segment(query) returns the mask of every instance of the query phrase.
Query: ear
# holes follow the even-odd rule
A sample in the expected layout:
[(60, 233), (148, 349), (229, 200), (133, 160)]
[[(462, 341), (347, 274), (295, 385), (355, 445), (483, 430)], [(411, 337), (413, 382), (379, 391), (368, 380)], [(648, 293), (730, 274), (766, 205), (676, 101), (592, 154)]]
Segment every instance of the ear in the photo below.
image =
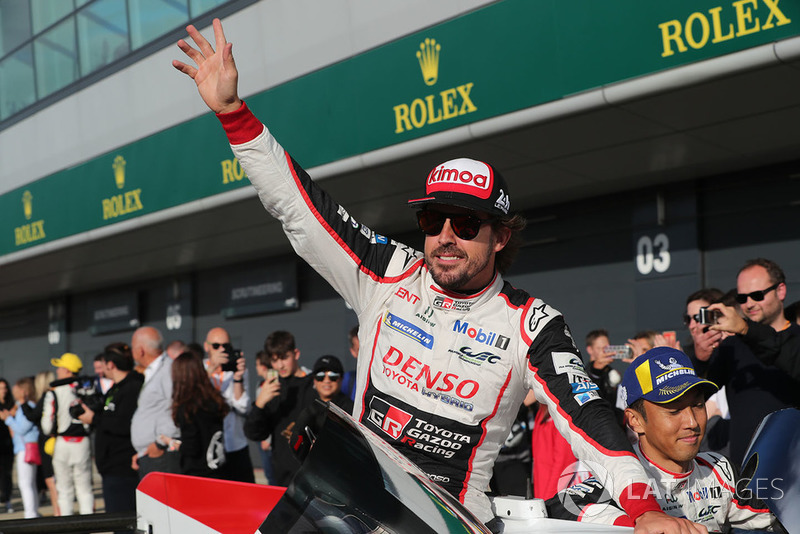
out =
[(295, 360), (299, 360), (300, 356), (300, 351), (299, 349), (295, 349), (295, 354), (294, 358)]
[(630, 408), (626, 408), (624, 413), (626, 425), (631, 428), (632, 431), (638, 435), (645, 434), (645, 422), (643, 416), (637, 411)]
[(495, 242), (494, 245), (494, 251), (498, 252), (504, 248), (508, 243), (512, 234), (512, 230), (504, 226), (500, 226), (499, 228), (493, 228), (493, 233)]
[(784, 300), (786, 296), (787, 290), (785, 283), (781, 283), (776, 289), (777, 295), (779, 299), (779, 300), (783, 301)]

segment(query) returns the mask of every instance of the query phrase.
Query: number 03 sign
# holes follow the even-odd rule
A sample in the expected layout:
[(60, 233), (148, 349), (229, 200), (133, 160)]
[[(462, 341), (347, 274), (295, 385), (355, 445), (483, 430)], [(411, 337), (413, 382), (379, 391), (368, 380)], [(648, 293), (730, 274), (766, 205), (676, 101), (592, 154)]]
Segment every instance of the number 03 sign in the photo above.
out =
[(639, 238), (636, 247), (636, 267), (640, 274), (645, 275), (649, 274), (654, 270), (658, 273), (664, 273), (669, 269), (671, 261), (669, 249), (669, 239), (667, 235), (663, 233), (659, 233), (652, 237), (645, 235)]

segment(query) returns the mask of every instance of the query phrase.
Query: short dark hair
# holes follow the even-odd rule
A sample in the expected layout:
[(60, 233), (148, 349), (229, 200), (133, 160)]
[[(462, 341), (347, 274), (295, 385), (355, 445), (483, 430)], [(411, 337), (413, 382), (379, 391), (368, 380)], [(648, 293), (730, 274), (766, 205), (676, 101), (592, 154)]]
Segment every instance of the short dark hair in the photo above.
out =
[(598, 338), (604, 336), (609, 339), (608, 331), (604, 329), (597, 329), (591, 331), (587, 334), (585, 339), (587, 347), (592, 345)]
[(767, 272), (770, 278), (771, 284), (776, 284), (785, 283), (785, 274), (778, 264), (771, 260), (763, 258), (754, 258), (746, 261), (742, 268), (738, 271), (737, 276), (745, 270), (755, 266), (763, 267)]
[(720, 289), (711, 287), (713, 288), (704, 288), (694, 292), (687, 297), (686, 302), (687, 306), (691, 302), (698, 300), (702, 300), (708, 302), (709, 304), (719, 302), (722, 298), (724, 294)]
[(360, 326), (356, 325), (348, 332), (348, 340), (351, 347), (354, 345), (354, 339), (357, 339), (358, 335), (359, 327)]
[(112, 362), (119, 371), (132, 371), (134, 367), (134, 361), (130, 347), (125, 343), (120, 342), (116, 343), (113, 343), (105, 347), (102, 357), (105, 362)]
[(296, 347), (294, 335), (287, 331), (274, 331), (266, 339), (264, 345), (264, 349), (270, 356), (275, 355), (283, 355), (290, 351), (294, 351)]
[(259, 364), (271, 369), (271, 358), (269, 354), (264, 350), (258, 351), (255, 357), (255, 361)]
[(632, 338), (634, 340), (647, 340), (647, 341), (651, 348), (655, 348), (655, 340), (658, 333), (657, 331), (649, 330), (645, 330), (636, 333)]
[(645, 398), (639, 398), (627, 407), (635, 411), (640, 414), (645, 422), (647, 421), (646, 411), (645, 406)]
[(493, 231), (497, 231), (502, 228), (506, 228), (510, 230), (511, 234), (506, 246), (495, 255), (495, 266), (498, 272), (504, 274), (508, 271), (521, 247), (523, 242), (521, 234), (527, 223), (527, 219), (518, 213), (507, 218), (499, 219), (495, 220), (492, 224)]

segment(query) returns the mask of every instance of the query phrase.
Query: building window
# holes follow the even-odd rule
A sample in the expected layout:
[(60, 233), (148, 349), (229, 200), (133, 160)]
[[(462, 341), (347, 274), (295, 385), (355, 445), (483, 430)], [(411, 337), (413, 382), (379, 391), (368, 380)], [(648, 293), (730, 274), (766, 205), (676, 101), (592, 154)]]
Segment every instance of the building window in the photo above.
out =
[(34, 51), (36, 71), (36, 79), (37, 97), (42, 98), (70, 84), (78, 78), (78, 66), (76, 48), (75, 21), (74, 17), (70, 17), (39, 36), (34, 41)]
[[(5, 121), (23, 112), (43, 99), (48, 98), (47, 105), (75, 90), (81, 79), (115, 64), (125, 65), (153, 51), (147, 45), (172, 33), (182, 30), (188, 23), (207, 22), (212, 14), (228, 14), (258, 0), (0, 0), (0, 130)], [(90, 78), (83, 83), (93, 83), (97, 78)], [(103, 75), (114, 71), (106, 69)]]
[(129, 4), (131, 24), (131, 43), (133, 50), (150, 42), (156, 38), (176, 28), (186, 24), (189, 19), (187, 0), (129, 0)]
[(98, 0), (77, 13), (78, 28), (78, 40), (80, 55), (81, 75), (84, 76), (127, 55), (130, 50), (128, 34), (128, 20), (125, 3), (118, 0)]
[(4, 59), (0, 63), (0, 122), (31, 105), (36, 101), (33, 62), (32, 45), (27, 45)]

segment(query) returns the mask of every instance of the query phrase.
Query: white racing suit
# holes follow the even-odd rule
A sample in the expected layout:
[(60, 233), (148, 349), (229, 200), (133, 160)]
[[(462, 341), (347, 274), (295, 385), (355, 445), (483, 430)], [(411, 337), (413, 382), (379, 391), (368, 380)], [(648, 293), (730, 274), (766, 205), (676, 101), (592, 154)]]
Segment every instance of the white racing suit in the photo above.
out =
[[(688, 473), (679, 474), (666, 471), (649, 460), (636, 445), (636, 450), (644, 467), (650, 475), (655, 496), (664, 512), (675, 517), (683, 517), (707, 527), (709, 532), (728, 532), (733, 528), (748, 530), (776, 530), (777, 520), (770, 512), (764, 503), (758, 499), (757, 491), (746, 488), (731, 462), (723, 456), (715, 453), (699, 453), (694, 461), (693, 469)], [(576, 520), (581, 522), (628, 526), (633, 526), (631, 518), (613, 502), (600, 481), (593, 477), (583, 482), (561, 491), (547, 502), (548, 515), (555, 518)]]
[(360, 224), (330, 198), (284, 150), (245, 105), (236, 112), (219, 115), (237, 157), (268, 212), (279, 221), (296, 252), (334, 287), (358, 314), (360, 344), (354, 417), (405, 455), (485, 522), (493, 518), (486, 494), (494, 461), (528, 389), (533, 389), (538, 400), (547, 404), (558, 429), (569, 441), (578, 457), (603, 463), (615, 475), (615, 494), (633, 517), (659, 507), (648, 493), (647, 478), (608, 405), (599, 398), (583, 367), (580, 354), (560, 313), (496, 276), (487, 288), (469, 297), (448, 292), (433, 282), (420, 252), (378, 234)]
[(70, 405), (77, 400), (75, 391), (76, 382), (59, 385), (46, 392), (41, 423), (42, 432), (47, 435), (57, 434), (52, 462), (61, 516), (73, 515), (75, 498), (77, 498), (80, 515), (92, 514), (94, 510), (94, 498), (92, 486), (92, 459), (89, 426), (72, 417), (69, 411)]

